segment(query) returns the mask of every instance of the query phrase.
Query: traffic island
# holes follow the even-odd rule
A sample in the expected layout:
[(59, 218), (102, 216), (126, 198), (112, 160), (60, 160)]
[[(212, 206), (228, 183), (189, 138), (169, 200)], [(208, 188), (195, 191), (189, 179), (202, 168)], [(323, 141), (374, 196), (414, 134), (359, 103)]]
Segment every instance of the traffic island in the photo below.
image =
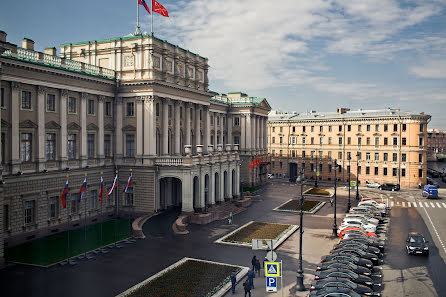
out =
[[(298, 199), (291, 199), (286, 202), (275, 208), (273, 210), (277, 211), (288, 212), (299, 213), (300, 211), (300, 200)], [(303, 204), (302, 211), (305, 213), (309, 214), (313, 214), (317, 212), (318, 210), (324, 206), (326, 202), (324, 202), (317, 200), (305, 200)]]
[(247, 273), (249, 268), (245, 267), (190, 258), (186, 257), (149, 278), (120, 294), (115, 297), (134, 297), (149, 296), (153, 297), (170, 296), (180, 297), (197, 296), (207, 296), (212, 297), (221, 296), (225, 293), (230, 290), (231, 286), (230, 276), (232, 271), (235, 270), (237, 280), (241, 280)]
[(333, 193), (326, 190), (321, 189), (317, 188), (311, 188), (303, 192), (303, 195), (306, 196), (306, 195), (320, 197), (331, 197), (334, 195)]
[[(251, 221), (221, 238), (215, 241), (215, 243), (237, 246), (240, 246), (252, 248), (252, 239), (270, 239), (277, 240), (275, 247), (277, 247), (296, 231), (299, 227), (296, 225), (273, 223), (258, 222)], [(263, 242), (263, 246), (259, 248), (263, 250), (268, 250), (266, 243), (267, 242)]]

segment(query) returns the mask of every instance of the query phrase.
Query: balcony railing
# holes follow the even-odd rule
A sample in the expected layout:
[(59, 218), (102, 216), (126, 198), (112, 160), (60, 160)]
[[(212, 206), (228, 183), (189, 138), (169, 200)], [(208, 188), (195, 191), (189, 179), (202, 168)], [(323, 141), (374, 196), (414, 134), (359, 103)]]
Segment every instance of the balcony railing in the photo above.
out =
[(181, 157), (157, 157), (155, 163), (156, 161), (156, 165), (167, 166), (178, 166), (183, 165), (183, 158)]

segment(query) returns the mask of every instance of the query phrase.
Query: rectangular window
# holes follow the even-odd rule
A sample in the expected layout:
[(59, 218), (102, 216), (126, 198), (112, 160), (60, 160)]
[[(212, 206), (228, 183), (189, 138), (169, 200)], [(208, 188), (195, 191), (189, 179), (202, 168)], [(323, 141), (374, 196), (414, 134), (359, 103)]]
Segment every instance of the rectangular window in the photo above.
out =
[[(70, 208), (72, 214), (78, 212), (78, 193), (71, 193)], [(113, 199), (109, 199), (107, 200), (111, 200)]]
[(55, 112), (56, 108), (55, 107), (56, 104), (55, 95), (51, 94), (47, 94), (47, 99), (46, 110), (51, 112)]
[(379, 171), (379, 168), (378, 167), (374, 167), (374, 175), (378, 175)]
[(423, 137), (419, 137), (419, 146), (423, 146)]
[(283, 151), (284, 150), (280, 150), (279, 152), (279, 156), (282, 157)]
[(105, 101), (105, 115), (108, 116), (112, 116), (112, 102), (107, 101), (106, 103)]
[(279, 138), (279, 143), (282, 144), (283, 142), (283, 138), (281, 135)]
[(282, 161), (280, 161), (279, 164), (280, 169), (282, 169), (283, 165)]
[(379, 146), (379, 137), (375, 137), (375, 146)]
[(310, 165), (310, 171), (313, 172), (314, 170), (314, 165), (312, 162)]
[(240, 137), (238, 136), (234, 136), (234, 144), (240, 144)]
[(296, 144), (297, 142), (297, 137), (292, 137), (292, 144)]
[(347, 152), (347, 160), (351, 160), (351, 152)]
[(397, 137), (393, 137), (393, 145), (398, 145), (398, 138)]
[(361, 160), (362, 158), (362, 153), (361, 152), (357, 152), (357, 156), (356, 154), (357, 158), (357, 160)]
[(369, 145), (370, 145), (370, 141), (371, 143), (370, 138), (371, 137), (367, 137), (366, 140), (366, 144)]
[(95, 113), (95, 104), (94, 100), (88, 100), (88, 108), (87, 110), (89, 115), (94, 115)]
[(320, 132), (323, 132), (323, 126), (320, 126)]
[(88, 134), (87, 137), (87, 152), (88, 158), (94, 158), (95, 154), (95, 135), (93, 134)]
[(76, 157), (76, 134), (69, 134), (67, 137), (67, 149), (68, 159), (75, 159)]
[(126, 135), (126, 156), (129, 157), (134, 157), (135, 155), (135, 135), (131, 134), (127, 134), (129, 135)]
[(46, 159), (49, 160), (55, 160), (56, 154), (56, 134), (54, 133), (47, 133), (46, 136)]
[(401, 156), (401, 160), (402, 162), (406, 162), (406, 158), (407, 158), (405, 153), (404, 152)]
[(386, 136), (384, 139), (384, 145), (388, 145), (388, 139)]
[(272, 161), (272, 167), (275, 168), (275, 161)]
[(323, 143), (323, 137), (320, 137), (320, 145), (324, 144)]
[(347, 131), (350, 132), (351, 130), (351, 125), (348, 125), (347, 127)]
[(393, 126), (393, 131), (396, 132), (398, 131), (398, 126), (399, 125), (395, 124)]
[(339, 132), (342, 132), (342, 125), (339, 125)]
[(311, 158), (314, 158), (314, 155), (315, 151), (311, 151), (310, 154), (311, 152)]
[(351, 143), (351, 137), (348, 137), (347, 140), (347, 144), (350, 145)]
[(406, 170), (407, 169), (403, 168), (401, 170), (401, 176), (404, 177), (406, 176)]
[(358, 145), (362, 145), (362, 137), (358, 137), (357, 142), (358, 140)]
[(388, 124), (384, 124), (384, 130), (385, 132), (388, 131)]
[(49, 218), (52, 219), (53, 219), (58, 217), (58, 205), (59, 197), (50, 197), (49, 200)]
[(386, 176), (387, 176), (388, 172), (388, 168), (386, 167), (384, 167), (383, 170), (383, 175)]
[(406, 124), (402, 124), (402, 131), (406, 131)]
[(402, 139), (402, 146), (405, 146), (406, 144), (406, 139), (404, 136)]
[(293, 159), (295, 156), (295, 151), (293, 149), (292, 154)]
[(370, 160), (370, 154), (368, 151), (366, 154), (366, 160)]
[(383, 158), (384, 161), (388, 161), (388, 153), (384, 153)]
[(24, 218), (25, 220), (25, 224), (31, 224), (35, 222), (35, 201), (33, 200), (31, 201), (25, 201), (25, 205), (24, 206), (25, 210), (25, 214)]
[(366, 128), (367, 131), (371, 131), (371, 126), (369, 125), (367, 125)]
[(311, 137), (311, 143), (313, 146), (314, 142), (314, 137)]
[(423, 161), (423, 154), (419, 154), (419, 162), (422, 163)]
[(379, 161), (379, 153), (375, 153), (375, 161)]
[(111, 135), (109, 134), (104, 134), (104, 156), (107, 157), (111, 157)]
[[(234, 125), (236, 126), (240, 126), (240, 117), (235, 117), (234, 120)], [(273, 132), (275, 132), (275, 127), (272, 128)]]
[(361, 166), (358, 166), (358, 170), (357, 168), (358, 174), (361, 174), (362, 173), (361, 170), (362, 169)]
[(133, 206), (133, 187), (129, 187), (126, 193), (125, 194), (125, 205), (128, 206)]
[(339, 145), (342, 145), (342, 137), (339, 137), (338, 142), (339, 140)]
[(3, 204), (3, 230), (5, 231), (9, 230), (9, 205), (5, 204), (4, 206)]
[(376, 124), (375, 127), (375, 131), (379, 131), (379, 124)]
[(331, 131), (332, 133), (332, 126), (330, 126), (328, 128), (330, 133)]
[(330, 150), (328, 153), (328, 158), (331, 159), (332, 157), (332, 153)]
[(424, 130), (424, 124), (420, 124), (420, 132), (423, 132)]
[(292, 132), (295, 133), (296, 127), (292, 127)]
[(358, 131), (362, 131), (362, 125), (358, 125)]
[(332, 165), (330, 164), (328, 164), (328, 172), (331, 173), (332, 171)]
[(302, 138), (302, 144), (306, 144), (306, 138), (304, 135)]
[(127, 102), (126, 107), (126, 116), (129, 117), (133, 117), (134, 115), (134, 102)]
[(68, 100), (68, 113), (76, 113), (77, 111), (77, 104), (76, 100), (77, 101), (75, 97), (69, 97)]
[(423, 169), (420, 168), (418, 171), (418, 175), (420, 178), (423, 177)]
[(314, 126), (311, 126), (311, 132), (314, 132)]
[(27, 91), (22, 91), (22, 93), (21, 108), (24, 109), (31, 110), (32, 106), (31, 105), (31, 92)]
[[(98, 190), (91, 190), (89, 194), (90, 202), (90, 209), (93, 210), (97, 209), (98, 196), (97, 191)], [(110, 196), (109, 199), (111, 198)]]
[(272, 143), (275, 143), (275, 137), (273, 135), (272, 139)]
[(303, 133), (304, 132), (306, 132), (306, 127), (304, 125), (302, 128)]
[(392, 168), (392, 174), (394, 177), (397, 176), (398, 170), (397, 168)]
[(32, 134), (30, 133), (21, 133), (20, 140), (21, 141), (20, 146), (20, 157), (22, 162), (28, 162), (32, 160)]
[(332, 144), (332, 137), (329, 137), (328, 140), (328, 144)]
[(369, 175), (370, 173), (370, 167), (366, 167), (366, 174)]
[(283, 127), (280, 127), (280, 133), (284, 132), (283, 131)]
[(302, 158), (305, 158), (306, 156), (306, 152), (304, 151), (302, 151)]
[(341, 160), (342, 160), (343, 154), (342, 156), (342, 152), (338, 152), (338, 159)]
[(4, 108), (5, 106), (5, 89), (3, 88), (1, 88), (0, 107)]
[(393, 162), (397, 162), (397, 153), (393, 153), (393, 159), (392, 157)]

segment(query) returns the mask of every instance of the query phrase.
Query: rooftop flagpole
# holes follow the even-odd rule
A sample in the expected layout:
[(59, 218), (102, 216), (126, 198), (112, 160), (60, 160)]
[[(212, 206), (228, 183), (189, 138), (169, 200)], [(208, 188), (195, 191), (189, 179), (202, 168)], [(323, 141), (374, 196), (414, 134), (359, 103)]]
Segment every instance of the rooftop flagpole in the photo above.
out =
[(138, 0), (137, 1), (137, 21), (136, 30), (134, 34), (135, 36), (140, 35), (141, 35), (139, 20), (139, 4)]
[(152, 38), (154, 33), (153, 30), (153, 2), (154, 1), (150, 0), (151, 2), (151, 13), (152, 11), (151, 16), (151, 32)]

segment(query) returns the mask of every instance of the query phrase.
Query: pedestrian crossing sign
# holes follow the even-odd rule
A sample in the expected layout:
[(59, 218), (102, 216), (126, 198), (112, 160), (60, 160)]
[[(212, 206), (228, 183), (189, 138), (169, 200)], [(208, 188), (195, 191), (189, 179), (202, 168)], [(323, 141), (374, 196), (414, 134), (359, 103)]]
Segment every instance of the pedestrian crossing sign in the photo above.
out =
[(280, 277), (280, 263), (278, 262), (265, 262), (265, 276)]

